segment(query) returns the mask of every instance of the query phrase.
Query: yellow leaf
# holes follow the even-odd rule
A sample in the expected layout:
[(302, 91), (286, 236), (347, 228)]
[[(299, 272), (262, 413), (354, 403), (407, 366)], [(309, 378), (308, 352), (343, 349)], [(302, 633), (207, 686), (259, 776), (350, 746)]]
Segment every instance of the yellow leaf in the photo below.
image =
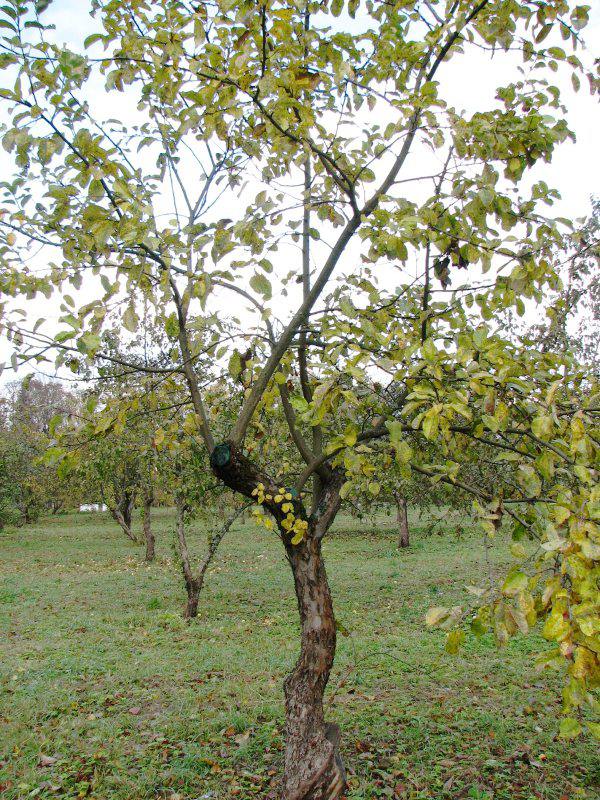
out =
[(559, 729), (559, 735), (563, 738), (571, 739), (578, 737), (582, 730), (581, 724), (576, 719), (567, 717), (561, 721)]
[(465, 633), (461, 630), (455, 630), (448, 633), (445, 648), (447, 652), (453, 655), (457, 654), (465, 638)]
[(438, 624), (448, 616), (449, 612), (448, 608), (444, 607), (433, 607), (428, 610), (426, 615), (425, 620), (427, 626), (432, 627)]

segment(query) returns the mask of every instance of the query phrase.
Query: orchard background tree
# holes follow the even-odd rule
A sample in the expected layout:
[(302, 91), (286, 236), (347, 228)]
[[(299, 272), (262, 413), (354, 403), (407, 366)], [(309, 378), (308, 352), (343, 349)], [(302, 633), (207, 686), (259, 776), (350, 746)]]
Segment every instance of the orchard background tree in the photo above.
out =
[[(203, 449), (196, 446), (184, 437), (180, 437), (180, 444), (173, 446), (170, 461), (169, 482), (175, 499), (176, 515), (174, 544), (185, 585), (187, 598), (183, 616), (189, 620), (197, 617), (200, 598), (207, 572), (217, 553), (219, 546), (233, 524), (250, 504), (227, 503), (227, 497), (208, 468)], [(198, 556), (189, 550), (186, 528), (197, 520), (205, 521), (207, 525), (206, 546)], [(218, 495), (214, 492), (216, 488), (221, 489)]]
[(52, 443), (59, 424), (76, 410), (76, 397), (60, 385), (28, 376), (22, 380), (9, 383), (2, 399), (2, 414), (0, 420), (0, 468), (3, 474), (0, 507), (0, 518), (4, 524), (25, 524), (34, 522), (45, 512), (56, 513), (79, 502), (77, 491), (59, 473), (55, 466), (45, 463), (45, 456)]
[[(411, 537), (409, 513), (427, 521), (421, 532), (428, 536), (438, 529), (442, 520), (447, 525), (452, 517), (456, 523), (455, 534), (460, 535), (462, 524), (471, 517), (470, 496), (441, 481), (442, 475), (425, 476), (411, 469), (410, 465), (395, 457), (394, 449), (389, 446), (372, 451), (367, 465), (360, 459), (352, 481), (348, 483), (346, 499), (350, 500), (355, 514), (360, 518), (371, 516), (374, 520), (377, 513), (395, 513), (399, 548), (410, 547)], [(416, 436), (405, 435), (402, 447), (427, 449), (427, 445)], [(435, 456), (434, 448), (429, 454), (422, 452), (424, 460)], [(478, 459), (473, 453), (471, 460), (478, 464), (482, 455)]]
[[(166, 465), (161, 461), (159, 447), (165, 436), (163, 427), (169, 419), (168, 415), (182, 406), (171, 397), (166, 401), (153, 387), (146, 374), (136, 377), (116, 371), (111, 367), (103, 370), (95, 392), (88, 389), (81, 397), (80, 410), (73, 420), (56, 435), (56, 446), (47, 451), (47, 459), (53, 463), (59, 462), (58, 471), (61, 476), (74, 478), (81, 487), (87, 501), (104, 503), (129, 540), (137, 543), (141, 540), (145, 545), (147, 562), (155, 559), (155, 537), (152, 529), (151, 510), (160, 491), (163, 487), (162, 473)], [(134, 526), (134, 513), (137, 505), (141, 508), (141, 538), (136, 532)]]
[[(549, 215), (557, 196), (541, 166), (570, 135), (554, 73), (595, 84), (579, 56), (589, 8), (558, 0), (540, 4), (494, 0), (414, 3), (344, 0), (221, 0), (192, 7), (177, 0), (92, 2), (97, 28), (80, 52), (61, 46), (51, 30), (52, 4), (13, 0), (2, 7), (4, 85), (2, 95), (10, 120), (2, 144), (13, 157), (14, 174), (2, 184), (2, 287), (9, 297), (55, 296), (61, 304), (59, 331), (43, 321), (29, 322), (7, 301), (2, 326), (15, 345), (14, 364), (49, 361), (76, 373), (115, 358), (102, 347), (102, 328), (115, 314), (134, 336), (142, 323), (163, 331), (171, 342), (168, 365), (155, 367), (156, 377), (182, 376), (195, 413), (188, 435), (202, 440), (214, 474), (228, 488), (259, 504), (267, 525), (275, 527), (292, 570), (301, 626), (300, 656), (285, 683), (286, 745), (282, 791), (286, 800), (340, 798), (346, 785), (337, 727), (324, 719), (323, 697), (335, 655), (335, 621), (321, 544), (352, 485), (389, 444), (410, 471), (471, 495), (484, 534), (491, 539), (505, 521), (515, 539), (530, 538), (537, 549), (515, 548), (515, 564), (504, 584), (480, 587), (478, 607), (436, 608), (427, 620), (449, 628), (448, 648), (456, 651), (469, 626), (477, 633), (492, 629), (500, 643), (540, 622), (552, 647), (543, 657), (566, 665), (562, 734), (598, 733), (593, 692), (598, 683), (598, 392), (593, 374), (567, 352), (537, 351), (505, 329), (505, 312), (544, 314), (546, 297), (561, 287), (552, 254), (570, 225)], [(255, 427), (274, 416), (286, 418), (288, 441), (303, 463), (291, 481), (278, 480), (258, 453), (245, 449)], [(479, 68), (500, 51), (515, 62), (515, 78), (489, 70), (487, 100), (473, 113), (447, 102), (456, 61)], [(213, 386), (226, 371), (237, 380), (239, 408), (217, 439)], [(472, 468), (473, 441), (506, 466), (491, 490)], [(50, 268), (40, 272), (26, 259), (41, 246)], [(134, 372), (140, 364), (120, 357), (121, 366)], [(133, 401), (115, 397), (117, 408)]]

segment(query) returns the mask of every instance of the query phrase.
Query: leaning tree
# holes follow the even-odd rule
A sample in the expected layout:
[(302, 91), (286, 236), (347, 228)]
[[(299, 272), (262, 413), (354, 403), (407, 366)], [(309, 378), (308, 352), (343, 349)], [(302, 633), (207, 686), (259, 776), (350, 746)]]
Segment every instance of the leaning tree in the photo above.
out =
[[(336, 627), (321, 545), (353, 483), (372, 473), (382, 447), (392, 446), (405, 469), (470, 494), (487, 538), (506, 520), (515, 538), (529, 538), (533, 546), (513, 548), (517, 562), (502, 586), (482, 586), (479, 608), (436, 608), (428, 618), (449, 628), (449, 648), (455, 650), (469, 624), (477, 632), (493, 630), (499, 642), (543, 619), (548, 661), (567, 664), (562, 734), (577, 736), (599, 675), (597, 426), (598, 392), (589, 371), (566, 352), (538, 351), (505, 328), (506, 312), (544, 314), (546, 298), (559, 288), (559, 275), (550, 255), (569, 223), (548, 216), (558, 194), (544, 179), (543, 164), (570, 134), (554, 73), (570, 76), (576, 89), (586, 71), (578, 54), (589, 8), (560, 0), (407, 0), (212, 0), (92, 0), (94, 27), (84, 44), (59, 45), (50, 1), (6, 0), (2, 14), (5, 113), (10, 119), (1, 142), (13, 159), (14, 173), (2, 183), (2, 290), (11, 297), (59, 296), (62, 314), (58, 328), (24, 320), (12, 302), (6, 302), (3, 328), (16, 344), (14, 362), (50, 359), (75, 373), (108, 358), (100, 337), (107, 315), (119, 314), (125, 331), (150, 323), (169, 337), (169, 363), (156, 368), (155, 379), (183, 378), (195, 413), (187, 435), (202, 440), (215, 477), (235, 492), (257, 502), (267, 526), (275, 526), (292, 571), (301, 625), (300, 655), (285, 683), (286, 749), (282, 792), (286, 800), (342, 797), (345, 781), (337, 728), (324, 720), (323, 697), (334, 659)], [(259, 450), (244, 447), (255, 430), (284, 415), (288, 441), (303, 464), (286, 484), (275, 480)], [(239, 405), (225, 435), (214, 438), (219, 407), (210, 388), (226, 371), (235, 383)], [(503, 466), (492, 488), (480, 483), (470, 461), (482, 446)], [(482, 92), (478, 108), (462, 110), (451, 99), (477, 72)], [(145, 367), (138, 359), (120, 360), (127, 371)]]

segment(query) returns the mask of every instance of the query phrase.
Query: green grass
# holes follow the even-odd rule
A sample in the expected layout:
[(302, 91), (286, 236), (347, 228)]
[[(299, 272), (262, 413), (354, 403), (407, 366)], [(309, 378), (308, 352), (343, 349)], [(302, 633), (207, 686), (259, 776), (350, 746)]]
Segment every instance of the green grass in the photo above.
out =
[[(172, 515), (162, 510), (155, 515), (159, 561), (147, 567), (140, 549), (130, 544), (105, 515), (74, 515), (44, 520), (35, 527), (6, 532), (0, 538), (1, 703), (0, 710), (0, 796), (5, 800), (30, 797), (115, 799), (170, 798), (183, 800), (275, 797), (282, 758), (282, 679), (295, 660), (298, 630), (291, 578), (276, 537), (240, 523), (224, 542), (205, 584), (199, 619), (188, 625), (182, 621), (183, 589), (171, 548)], [(340, 637), (335, 669), (328, 689), (329, 716), (342, 726), (344, 755), (350, 772), (349, 800), (373, 798), (473, 798), (481, 800), (560, 800), (599, 797), (600, 768), (593, 742), (556, 740), (560, 677), (534, 671), (533, 656), (545, 643), (535, 636), (515, 639), (501, 652), (487, 639), (469, 642), (459, 657), (446, 655), (441, 632), (425, 630), (422, 619), (428, 606), (461, 601), (464, 585), (478, 580), (485, 566), (478, 538), (425, 537), (416, 530), (409, 551), (396, 552), (391, 518), (365, 523), (342, 518), (327, 540), (325, 550), (338, 618), (351, 635)], [(496, 569), (508, 558), (502, 544), (493, 558)], [(201, 553), (202, 535), (190, 535), (192, 549)]]

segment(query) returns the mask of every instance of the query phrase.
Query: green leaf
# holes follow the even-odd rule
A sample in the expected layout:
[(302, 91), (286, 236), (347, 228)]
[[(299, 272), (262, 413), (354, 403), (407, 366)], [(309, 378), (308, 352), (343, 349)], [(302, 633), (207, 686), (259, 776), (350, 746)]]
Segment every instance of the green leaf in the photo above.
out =
[(271, 283), (265, 275), (257, 273), (250, 279), (250, 286), (267, 300), (271, 299), (272, 295), (272, 290)]
[(530, 464), (519, 465), (517, 476), (518, 482), (523, 489), (527, 497), (532, 498), (538, 497), (541, 492), (541, 481), (534, 468)]
[(522, 559), (526, 557), (527, 553), (523, 545), (519, 542), (516, 542), (510, 545), (510, 550), (512, 554), (515, 558)]
[(532, 423), (531, 427), (533, 434), (539, 438), (544, 439), (549, 438), (553, 430), (553, 421), (551, 417), (547, 415), (540, 415), (535, 417)]
[(561, 720), (559, 728), (559, 734), (562, 738), (573, 739), (579, 736), (582, 731), (582, 727), (578, 720), (572, 717), (568, 717)]
[(524, 573), (517, 569), (514, 569), (510, 571), (505, 580), (502, 587), (502, 592), (508, 596), (513, 596), (527, 588), (528, 578)]
[(588, 722), (586, 724), (587, 728), (591, 734), (594, 738), (600, 740), (600, 723)]
[(129, 305), (123, 315), (122, 320), (124, 327), (129, 331), (133, 333), (137, 331), (139, 323), (139, 318), (133, 306), (134, 305)]
[(551, 641), (560, 641), (571, 633), (571, 627), (561, 607), (559, 606), (554, 606), (551, 613), (546, 620), (543, 627), (542, 633), (545, 638)]
[(345, 499), (350, 495), (353, 488), (353, 481), (346, 481), (342, 486), (340, 490), (340, 498)]
[(84, 47), (86, 49), (96, 42), (104, 40), (104, 35), (100, 33), (93, 33), (84, 39)]
[(82, 354), (93, 356), (99, 349), (101, 344), (101, 340), (99, 335), (87, 332), (77, 340), (77, 347)]
[(236, 349), (231, 356), (228, 365), (228, 371), (231, 377), (236, 380), (240, 377), (243, 367), (241, 355)]
[(548, 23), (543, 25), (535, 37), (535, 42), (539, 44), (547, 37), (552, 29), (552, 24)]
[(344, 296), (340, 300), (340, 309), (344, 315), (350, 318), (354, 318), (356, 314), (356, 311), (351, 301), (348, 297)]
[(61, 423), (63, 418), (63, 414), (56, 414), (50, 419), (49, 426), (49, 432), (51, 436), (54, 436), (57, 428)]
[(395, 420), (390, 421), (386, 421), (386, 426), (390, 433), (390, 441), (395, 451), (398, 461), (402, 463), (407, 463), (412, 458), (413, 452), (407, 440), (403, 438), (404, 435), (402, 423)]
[(436, 436), (439, 426), (439, 413), (431, 408), (424, 417), (422, 427), (423, 433), (428, 440), (433, 440)]
[(169, 338), (173, 339), (177, 339), (179, 335), (179, 324), (177, 316), (174, 312), (168, 316), (165, 321), (165, 331)]

